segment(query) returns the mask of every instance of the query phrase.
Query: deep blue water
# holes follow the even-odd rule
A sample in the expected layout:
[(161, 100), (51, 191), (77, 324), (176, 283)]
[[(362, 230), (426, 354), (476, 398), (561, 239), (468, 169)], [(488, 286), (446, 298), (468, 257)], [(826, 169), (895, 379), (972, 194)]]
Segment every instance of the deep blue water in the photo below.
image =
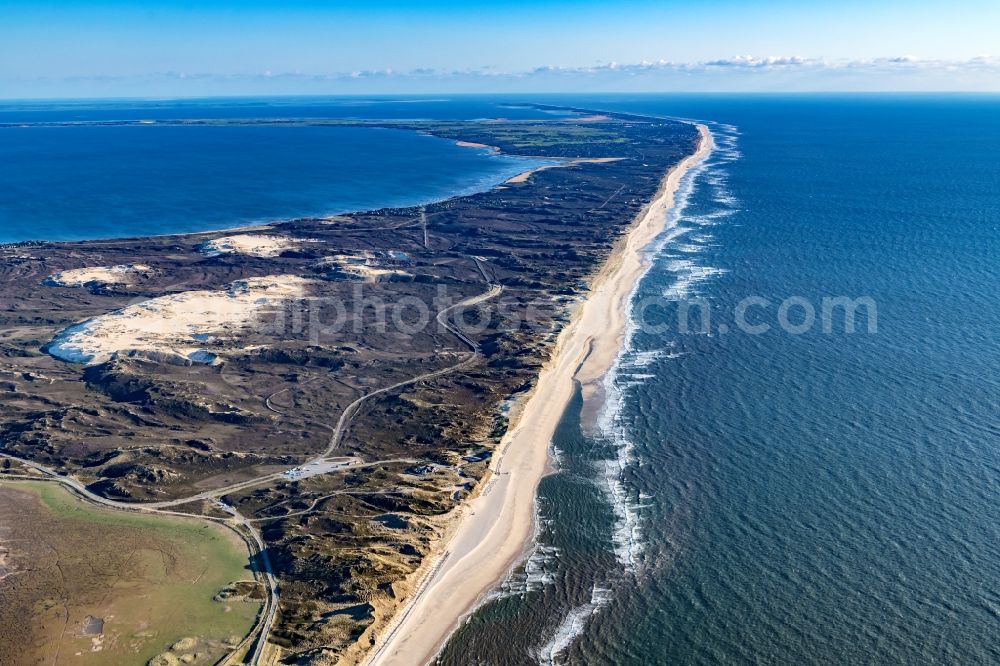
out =
[[(612, 381), (610, 407), (595, 423), (580, 424), (578, 402), (571, 405), (554, 440), (560, 469), (541, 484), (539, 546), (523, 572), (467, 623), (441, 657), (453, 664), (1000, 664), (1000, 393), (1000, 97), (561, 96), (551, 102), (710, 120), (720, 147), (706, 167), (691, 176), (685, 205), (637, 293), (637, 303), (649, 304)], [(835, 316), (828, 334), (818, 321), (799, 335), (781, 329), (777, 305), (792, 297), (801, 299), (788, 318), (802, 324), (802, 302), (820, 312), (824, 297), (870, 298), (877, 310), (875, 331), (861, 309), (852, 335)], [(453, 102), (390, 102), (366, 103), (327, 113), (378, 117), (380, 105), (397, 117), (477, 117), (491, 115), (488, 100), (464, 98)], [(677, 332), (678, 304), (692, 299), (711, 309), (710, 333), (703, 334), (696, 317), (688, 334)], [(771, 326), (764, 334), (749, 334), (736, 325), (735, 307), (750, 296), (767, 302), (750, 308), (748, 322)], [(238, 152), (220, 134), (215, 175), (231, 167)], [(429, 140), (398, 151), (409, 160), (440, 144)], [(287, 99), (275, 114), (318, 116), (314, 99), (306, 111), (289, 111)], [(161, 114), (206, 113), (167, 106)], [(421, 182), (410, 191), (432, 198)], [(57, 187), (46, 198), (65, 197)]]
[[(245, 117), (401, 117), (406, 110), (442, 117), (442, 102), (310, 102), (241, 100), (236, 102), (109, 103), (0, 104), (0, 122), (22, 123), (26, 126), (0, 127), (0, 241), (86, 239), (203, 231), (274, 220), (425, 203), (485, 189), (539, 163), (457, 146), (453, 142), (409, 132), (385, 129), (337, 127), (199, 126), (30, 126), (34, 122)], [(467, 118), (499, 107), (482, 103), (461, 104), (451, 111)], [(502, 108), (502, 114), (530, 115), (526, 110)]]
[[(444, 663), (521, 664), (1000, 664), (1000, 357), (1000, 97), (700, 97), (665, 96), (583, 100), (597, 107), (708, 119), (722, 148), (692, 181), (686, 207), (635, 296), (646, 312), (613, 381), (612, 403), (599, 423), (580, 425), (578, 403), (567, 412), (555, 441), (561, 470), (541, 484), (541, 546), (498, 598), (474, 616), (442, 654)], [(827, 334), (819, 318), (824, 297), (870, 298), (878, 309), (873, 333), (861, 308), (852, 335), (836, 315)], [(778, 324), (778, 304), (794, 296), (817, 310), (817, 322), (805, 332), (791, 335)], [(711, 307), (710, 334), (703, 334), (696, 314), (686, 335), (677, 331), (679, 303), (693, 299)], [(766, 299), (770, 306), (749, 308), (749, 324), (769, 324), (767, 333), (750, 335), (737, 327), (734, 310), (747, 296)], [(802, 305), (788, 313), (792, 326), (804, 323)]]
[[(626, 486), (643, 496), (641, 539), (649, 544), (636, 574), (641, 586), (621, 601), (628, 614), (596, 622), (570, 654), (598, 662), (615, 654), (618, 663), (1000, 663), (996, 634), (1000, 624), (1000, 376), (1000, 270), (1000, 98), (860, 97), (629, 104), (733, 124), (715, 129), (739, 151), (724, 151), (698, 179), (675, 240), (668, 242), (638, 296), (703, 297), (732, 332), (735, 303), (757, 295), (773, 303), (759, 319), (773, 325), (767, 334), (636, 335), (636, 350), (669, 350), (639, 372), (653, 376), (625, 392), (617, 434), (635, 443), (638, 465), (626, 475)], [(818, 324), (795, 336), (776, 325), (777, 303), (800, 296), (820, 310), (823, 297), (869, 297), (877, 306), (877, 332), (846, 333), (840, 320), (829, 334)]]
[(400, 97), (381, 96), (365, 97), (296, 97), (135, 100), (0, 101), (0, 123), (61, 122), (87, 121), (208, 119), (229, 118), (344, 118), (367, 119), (463, 119), (492, 118), (526, 119), (552, 117), (553, 112), (536, 110), (525, 105), (524, 101), (550, 101), (540, 96), (522, 96), (503, 99), (491, 96), (471, 95), (448, 97), (427, 95)]

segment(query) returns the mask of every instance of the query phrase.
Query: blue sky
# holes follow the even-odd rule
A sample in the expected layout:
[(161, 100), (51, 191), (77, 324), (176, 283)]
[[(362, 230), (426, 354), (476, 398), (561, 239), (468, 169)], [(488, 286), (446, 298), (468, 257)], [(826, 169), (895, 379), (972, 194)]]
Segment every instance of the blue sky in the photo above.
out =
[(449, 92), (783, 90), (1000, 90), (1000, 2), (982, 0), (791, 2), (780, 0), (662, 0), (658, 2), (521, 1), (463, 2), (178, 1), (170, 2), (0, 0), (0, 97)]

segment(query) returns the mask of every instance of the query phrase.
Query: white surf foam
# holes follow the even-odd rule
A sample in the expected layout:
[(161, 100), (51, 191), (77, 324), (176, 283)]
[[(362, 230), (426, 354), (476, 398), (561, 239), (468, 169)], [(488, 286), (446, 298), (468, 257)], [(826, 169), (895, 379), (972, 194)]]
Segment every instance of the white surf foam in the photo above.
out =
[(501, 585), (488, 595), (485, 601), (494, 601), (516, 596), (521, 596), (555, 584), (556, 561), (562, 551), (558, 548), (544, 543), (540, 535), (552, 524), (552, 520), (541, 517), (540, 513), (536, 513), (537, 536), (533, 539), (531, 549), (520, 566), (513, 569)]
[[(629, 467), (640, 463), (623, 417), (625, 393), (657, 375), (649, 370), (657, 363), (680, 356), (669, 344), (657, 350), (638, 350), (634, 348), (636, 321), (632, 319), (627, 327), (624, 344), (604, 381), (606, 398), (597, 422), (600, 433), (614, 444), (614, 456), (597, 464), (598, 481), (605, 491), (615, 516), (613, 541), (616, 560), (628, 571), (635, 571), (639, 565), (643, 548), (640, 513), (654, 498), (647, 494), (634, 492), (625, 484), (625, 472)], [(709, 228), (735, 212), (727, 208), (686, 218), (685, 210), (698, 182), (707, 175), (714, 177), (709, 186), (714, 199), (726, 198), (725, 177), (714, 178), (717, 165), (735, 159), (735, 138), (728, 140), (735, 132), (735, 127), (712, 127), (717, 145), (722, 142), (722, 155), (713, 157), (689, 171), (681, 185), (665, 231), (650, 251), (651, 256), (663, 255), (665, 248), (677, 249), (692, 258), (712, 242)], [(570, 610), (534, 655), (540, 665), (553, 666), (564, 661), (564, 653), (584, 631), (588, 622), (611, 600), (610, 588), (594, 584), (589, 602)], [(536, 538), (532, 549), (524, 562), (490, 598), (497, 599), (524, 594), (555, 584), (555, 572), (560, 550)], [(677, 295), (723, 271), (698, 265), (693, 259), (686, 262), (676, 257)], [(633, 288), (630, 298), (634, 302), (643, 275)], [(539, 516), (539, 534), (548, 524)], [(681, 237), (697, 229), (681, 243)], [(557, 461), (561, 452), (554, 451)]]
[(561, 656), (569, 647), (583, 632), (589, 619), (598, 613), (603, 606), (610, 600), (610, 589), (595, 585), (592, 590), (591, 601), (571, 610), (555, 630), (546, 643), (537, 650), (536, 655), (539, 666), (554, 666), (558, 663), (562, 663)]
[[(710, 242), (709, 228), (735, 213), (737, 202), (727, 189), (727, 175), (721, 166), (738, 158), (735, 127), (714, 125), (712, 129), (716, 147), (709, 159), (690, 171), (681, 186), (665, 232), (654, 246), (651, 254), (665, 258), (653, 263), (675, 275), (674, 283), (665, 292), (666, 299), (689, 299), (699, 283), (725, 273), (722, 269), (702, 265), (697, 262), (697, 252)], [(631, 318), (622, 349), (604, 380), (605, 401), (598, 419), (598, 429), (604, 437), (614, 444), (615, 456), (597, 464), (597, 472), (615, 514), (613, 540), (616, 559), (628, 571), (636, 571), (644, 548), (640, 513), (647, 498), (639, 495), (625, 485), (625, 471), (638, 463), (635, 446), (624, 418), (624, 399), (627, 393), (655, 374), (635, 370), (647, 368), (659, 360), (678, 356), (668, 348), (652, 351), (635, 350), (636, 320)], [(709, 187), (709, 197), (720, 208), (688, 216), (686, 210), (696, 187)], [(638, 282), (629, 298), (634, 302), (639, 286)], [(693, 229), (699, 232), (680, 239)]]

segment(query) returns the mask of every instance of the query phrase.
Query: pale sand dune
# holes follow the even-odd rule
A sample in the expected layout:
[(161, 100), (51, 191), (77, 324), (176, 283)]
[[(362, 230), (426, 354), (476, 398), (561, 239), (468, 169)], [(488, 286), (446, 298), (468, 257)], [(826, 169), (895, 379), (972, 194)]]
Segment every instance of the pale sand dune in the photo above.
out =
[(104, 285), (130, 284), (136, 277), (152, 274), (152, 270), (149, 266), (142, 264), (124, 264), (114, 266), (90, 267), (67, 270), (51, 275), (43, 281), (47, 284), (56, 286), (75, 287), (82, 287), (87, 284), (94, 283)]
[(371, 283), (396, 280), (405, 280), (412, 277), (412, 273), (399, 269), (379, 265), (379, 257), (368, 251), (362, 251), (357, 253), (336, 255), (321, 258), (313, 266), (322, 269), (332, 269), (336, 271), (335, 275), (348, 276)]
[(617, 357), (626, 329), (630, 296), (637, 280), (643, 275), (649, 263), (645, 253), (664, 228), (683, 174), (693, 165), (707, 157), (712, 148), (712, 137), (706, 127), (700, 125), (701, 140), (697, 152), (670, 170), (655, 197), (622, 240), (596, 280), (588, 299), (579, 306), (570, 324), (560, 334), (555, 355), (541, 373), (535, 389), (515, 425), (502, 442), (494, 458), (494, 473), (482, 488), (480, 494), (460, 508), (441, 556), (428, 561), (422, 573), (428, 576), (387, 629), (383, 631), (365, 663), (384, 665), (421, 665), (430, 661), (461, 620), (518, 562), (535, 531), (535, 497), (538, 484), (548, 467), (550, 441), (559, 420), (574, 391), (574, 378), (586, 384), (598, 383)]
[(256, 234), (237, 234), (208, 241), (202, 244), (199, 249), (206, 255), (213, 256), (224, 254), (240, 254), (261, 257), (274, 257), (280, 255), (283, 251), (296, 248), (305, 242), (311, 242), (280, 235)]
[(619, 157), (605, 157), (603, 158), (577, 158), (568, 160), (554, 164), (543, 165), (521, 173), (514, 176), (506, 181), (507, 184), (514, 184), (526, 182), (534, 173), (545, 170), (555, 168), (562, 168), (576, 166), (582, 164), (598, 164), (618, 161), (624, 159)]
[(412, 275), (404, 270), (375, 267), (366, 265), (345, 265), (340, 267), (343, 272), (351, 274), (370, 282), (388, 281), (394, 279), (404, 279)]
[(291, 274), (239, 280), (219, 290), (195, 290), (154, 298), (86, 321), (68, 328), (57, 335), (49, 346), (49, 353), (63, 360), (91, 364), (104, 362), (119, 352), (135, 350), (158, 353), (195, 360), (206, 336), (225, 338), (241, 331), (253, 323), (256, 316), (286, 300), (306, 295), (309, 281)]

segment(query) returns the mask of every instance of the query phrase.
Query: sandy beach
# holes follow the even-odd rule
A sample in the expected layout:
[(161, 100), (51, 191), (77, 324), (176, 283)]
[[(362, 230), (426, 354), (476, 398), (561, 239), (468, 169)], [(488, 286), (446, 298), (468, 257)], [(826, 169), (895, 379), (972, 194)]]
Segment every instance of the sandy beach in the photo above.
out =
[(600, 164), (618, 161), (624, 158), (616, 157), (604, 157), (602, 158), (579, 158), (566, 160), (558, 163), (543, 165), (523, 172), (512, 177), (504, 182), (507, 184), (514, 184), (526, 182), (534, 173), (549, 169), (570, 167), (582, 164)]
[(494, 153), (500, 153), (499, 148), (485, 144), (461, 140), (457, 140), (454, 144), (460, 147), (463, 147), (488, 150)]
[[(536, 172), (554, 168), (563, 168), (575, 166), (582, 164), (599, 164), (619, 161), (625, 158), (617, 157), (602, 157), (600, 158), (578, 158), (566, 159), (550, 164), (546, 164), (526, 170), (506, 180), (503, 184), (517, 184), (526, 182)], [(502, 152), (498, 147), (480, 143), (458, 140), (455, 145), (463, 147), (488, 150), (497, 155)], [(589, 116), (579, 120), (586, 122), (596, 122), (607, 120), (608, 116)]]
[(535, 531), (537, 485), (549, 467), (549, 442), (578, 381), (592, 393), (618, 355), (627, 326), (630, 294), (648, 266), (646, 251), (664, 229), (680, 183), (686, 172), (710, 153), (714, 144), (708, 128), (698, 125), (701, 136), (698, 150), (669, 171), (655, 196), (620, 241), (593, 284), (590, 295), (577, 309), (569, 325), (561, 333), (551, 362), (542, 370), (534, 391), (495, 454), (493, 472), (477, 496), (460, 508), (449, 538), (445, 541), (441, 555), (427, 564), (417, 591), (378, 638), (365, 664), (409, 666), (430, 661), (460, 622), (521, 558)]

